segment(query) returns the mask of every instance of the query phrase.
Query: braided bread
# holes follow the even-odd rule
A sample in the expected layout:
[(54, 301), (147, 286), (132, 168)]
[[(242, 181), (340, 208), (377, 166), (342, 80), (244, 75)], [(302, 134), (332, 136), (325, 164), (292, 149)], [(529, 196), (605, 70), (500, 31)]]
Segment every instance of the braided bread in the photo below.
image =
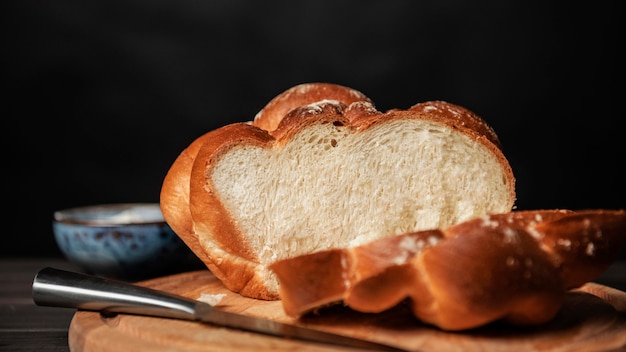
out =
[(166, 221), (228, 289), (253, 298), (273, 300), (280, 298), (278, 280), (268, 266), (279, 260), (330, 249), (351, 247), (388, 237), (422, 230), (442, 228), (492, 213), (506, 213), (513, 209), (515, 198), (515, 179), (495, 133), (484, 120), (464, 107), (441, 101), (423, 102), (409, 108), (380, 112), (364, 94), (347, 87), (325, 83), (311, 83), (293, 87), (275, 97), (249, 122), (233, 123), (205, 133), (185, 149), (173, 163), (164, 180), (161, 191), (161, 208)]
[(421, 231), (380, 239), (354, 248), (332, 249), (281, 260), (270, 266), (278, 278), (282, 303), (286, 314), (297, 317), (326, 306), (342, 302), (355, 310), (370, 313), (382, 312), (408, 299), (414, 315), (422, 321), (445, 330), (461, 330), (475, 328), (497, 320), (503, 320), (515, 325), (534, 325), (550, 321), (562, 306), (566, 292), (596, 278), (615, 260), (626, 240), (626, 212), (609, 210), (570, 211), (566, 210), (535, 210), (483, 216), (442, 229)]

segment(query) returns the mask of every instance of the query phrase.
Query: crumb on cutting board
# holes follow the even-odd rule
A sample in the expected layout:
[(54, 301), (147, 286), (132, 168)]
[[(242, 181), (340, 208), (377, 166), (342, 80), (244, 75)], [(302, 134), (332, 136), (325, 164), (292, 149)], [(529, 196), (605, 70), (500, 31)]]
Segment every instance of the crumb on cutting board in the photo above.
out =
[(199, 296), (197, 300), (208, 304), (212, 306), (214, 306), (218, 304), (226, 295), (227, 294), (211, 294), (203, 293)]

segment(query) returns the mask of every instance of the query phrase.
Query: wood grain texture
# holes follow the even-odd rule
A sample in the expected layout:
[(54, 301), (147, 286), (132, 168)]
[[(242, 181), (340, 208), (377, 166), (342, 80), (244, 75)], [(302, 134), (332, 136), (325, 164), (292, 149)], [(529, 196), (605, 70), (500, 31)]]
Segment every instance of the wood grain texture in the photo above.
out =
[[(197, 299), (203, 294), (226, 294), (216, 307), (229, 311), (302, 325), (397, 346), (412, 351), (525, 351), (613, 351), (626, 347), (626, 314), (617, 311), (613, 305), (623, 305), (621, 291), (606, 290), (613, 300), (612, 305), (597, 297), (605, 286), (595, 284), (587, 292), (583, 289), (568, 293), (565, 304), (555, 319), (543, 326), (524, 329), (498, 324), (494, 324), (470, 331), (451, 333), (427, 326), (416, 320), (407, 307), (402, 305), (381, 314), (366, 314), (353, 311), (341, 306), (331, 307), (320, 311), (318, 315), (305, 317), (299, 321), (294, 321), (283, 313), (280, 301), (263, 301), (247, 298), (228, 290), (208, 271), (202, 270), (145, 281), (139, 284)], [(70, 325), (68, 340), (71, 351), (205, 351), (348, 351), (349, 349), (283, 339), (194, 322), (121, 314), (107, 318), (96, 312), (77, 311)]]

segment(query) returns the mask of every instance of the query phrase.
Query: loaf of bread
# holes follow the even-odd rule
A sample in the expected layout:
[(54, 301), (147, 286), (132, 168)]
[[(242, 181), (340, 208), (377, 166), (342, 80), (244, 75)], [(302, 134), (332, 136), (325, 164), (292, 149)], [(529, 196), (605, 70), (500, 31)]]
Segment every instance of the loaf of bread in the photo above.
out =
[[(160, 201), (163, 215), (172, 228), (227, 288), (248, 297), (271, 300), (280, 299), (278, 279), (269, 266), (280, 260), (332, 249), (354, 247), (385, 238), (394, 241), (397, 235), (447, 227), (490, 214), (511, 212), (515, 201), (515, 178), (495, 133), (484, 120), (464, 107), (442, 101), (420, 103), (407, 109), (377, 110), (372, 101), (359, 91), (343, 86), (324, 83), (310, 83), (290, 88), (271, 100), (251, 121), (229, 124), (206, 133), (191, 143), (174, 161), (163, 182)], [(325, 277), (317, 275), (319, 285), (325, 286)]]
[(559, 210), (536, 210), (483, 216), (441, 229), (419, 231), (381, 239), (353, 248), (332, 249), (280, 260), (270, 266), (278, 278), (283, 308), (287, 314), (297, 317), (333, 304), (342, 303), (358, 311), (376, 313), (406, 302), (411, 305), (413, 314), (422, 321), (445, 330), (462, 330), (475, 328), (501, 319), (515, 325), (532, 325), (544, 323), (552, 319), (562, 306), (566, 292), (596, 278), (614, 261), (626, 241), (626, 215), (624, 211), (600, 210), (573, 211)]

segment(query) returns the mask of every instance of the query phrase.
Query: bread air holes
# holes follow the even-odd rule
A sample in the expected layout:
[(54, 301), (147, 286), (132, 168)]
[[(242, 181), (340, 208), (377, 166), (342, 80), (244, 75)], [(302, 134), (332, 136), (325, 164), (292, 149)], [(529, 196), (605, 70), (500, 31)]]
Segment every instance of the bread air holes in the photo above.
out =
[(336, 148), (338, 145), (338, 143), (336, 139), (332, 138), (328, 139), (329, 138), (324, 138), (319, 141), (319, 143), (323, 145), (323, 150), (327, 151), (331, 149), (332, 148)]
[(308, 144), (313, 145), (318, 145), (322, 147), (322, 150), (327, 151), (331, 149), (339, 146), (339, 142), (342, 138), (346, 138), (349, 133), (345, 130), (343, 122), (336, 121), (331, 124), (335, 127), (329, 130), (324, 129), (317, 131), (309, 136), (307, 140), (306, 140)]
[(310, 144), (313, 144), (324, 145), (323, 150), (328, 150), (332, 147), (337, 147), (338, 143), (337, 139), (333, 138), (319, 138), (316, 136), (312, 136), (306, 141)]

